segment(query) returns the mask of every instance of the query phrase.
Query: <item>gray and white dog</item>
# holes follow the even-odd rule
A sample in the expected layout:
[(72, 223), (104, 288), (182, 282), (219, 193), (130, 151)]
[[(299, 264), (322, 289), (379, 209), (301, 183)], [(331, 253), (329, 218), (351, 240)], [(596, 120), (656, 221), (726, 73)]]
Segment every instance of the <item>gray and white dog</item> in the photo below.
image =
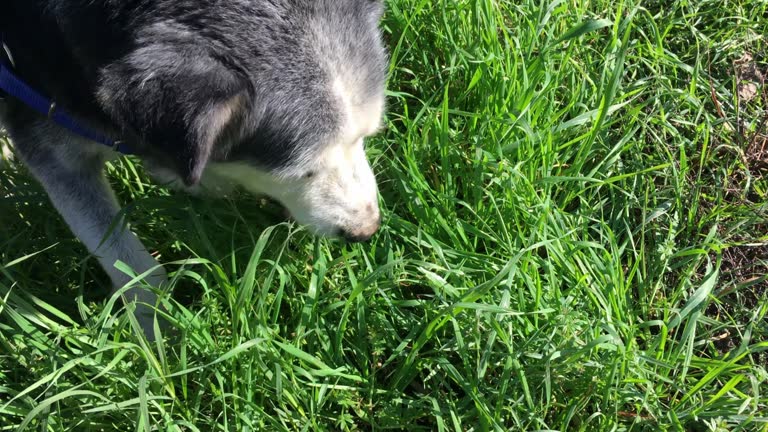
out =
[[(356, 242), (369, 239), (380, 226), (376, 180), (364, 153), (363, 139), (378, 130), (383, 115), (386, 57), (378, 25), (383, 5), (377, 0), (8, 0), (0, 6), (0, 28), (8, 57), (0, 49), (0, 59), (28, 85), (56, 102), (50, 109), (65, 111), (89, 129), (123, 141), (161, 178), (173, 177), (186, 188), (236, 186), (280, 200), (296, 220), (320, 235), (341, 236)], [(112, 229), (121, 209), (102, 172), (105, 161), (116, 156), (114, 151), (56, 123), (29, 108), (23, 101), (5, 95), (3, 120), (16, 152), (43, 186), (72, 231), (98, 259), (117, 290), (131, 280), (114, 266), (118, 259), (140, 273), (154, 269), (147, 281), (157, 287), (167, 275), (129, 228)], [(152, 337), (152, 308), (139, 306), (136, 314), (147, 335)], [(148, 290), (129, 289), (128, 298), (152, 306), (157, 298)]]

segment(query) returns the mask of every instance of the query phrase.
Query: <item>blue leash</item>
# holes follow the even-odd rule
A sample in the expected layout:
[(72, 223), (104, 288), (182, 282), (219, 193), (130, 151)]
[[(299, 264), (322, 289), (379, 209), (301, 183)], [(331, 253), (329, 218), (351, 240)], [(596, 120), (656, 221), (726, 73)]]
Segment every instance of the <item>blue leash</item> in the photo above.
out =
[[(121, 141), (113, 140), (98, 132), (85, 127), (80, 124), (71, 116), (61, 109), (57, 109), (55, 101), (47, 98), (36, 91), (13, 73), (4, 61), (0, 60), (0, 89), (49, 119), (60, 126), (78, 135), (108, 147), (117, 152), (127, 155), (133, 154), (132, 149)], [(0, 38), (0, 58), (4, 49), (11, 62), (10, 51)]]

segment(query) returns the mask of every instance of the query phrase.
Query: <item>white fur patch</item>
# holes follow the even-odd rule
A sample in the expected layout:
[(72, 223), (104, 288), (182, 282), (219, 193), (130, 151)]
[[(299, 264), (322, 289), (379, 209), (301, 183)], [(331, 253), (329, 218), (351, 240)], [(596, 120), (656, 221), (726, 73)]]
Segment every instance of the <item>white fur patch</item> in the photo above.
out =
[(375, 134), (380, 127), (383, 114), (383, 108), (384, 104), (383, 99), (377, 99), (366, 101), (357, 100), (356, 93), (344, 82), (350, 82), (337, 78), (333, 84), (334, 93), (341, 106), (341, 111), (344, 120), (342, 124), (340, 136), (341, 141), (354, 142), (359, 138), (369, 136)]
[(269, 195), (282, 203), (299, 223), (306, 225), (317, 234), (332, 236), (344, 235), (355, 238), (368, 238), (379, 228), (378, 190), (373, 172), (366, 158), (362, 139), (358, 139), (353, 145), (336, 144), (327, 146), (313, 162), (304, 166), (294, 174), (280, 176), (240, 163), (212, 164), (208, 173), (214, 177), (223, 178), (240, 185), (252, 193)]

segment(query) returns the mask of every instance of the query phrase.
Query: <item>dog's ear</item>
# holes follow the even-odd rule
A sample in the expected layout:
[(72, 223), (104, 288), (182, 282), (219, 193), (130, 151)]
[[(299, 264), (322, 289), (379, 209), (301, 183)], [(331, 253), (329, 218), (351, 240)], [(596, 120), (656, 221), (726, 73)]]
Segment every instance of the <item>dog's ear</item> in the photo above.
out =
[(198, 183), (219, 138), (229, 125), (240, 115), (245, 97), (245, 86), (234, 72), (199, 48), (166, 43), (153, 43), (132, 53), (102, 69), (98, 97), (100, 104), (120, 126), (135, 134), (154, 150), (173, 161), (180, 176), (188, 186)]

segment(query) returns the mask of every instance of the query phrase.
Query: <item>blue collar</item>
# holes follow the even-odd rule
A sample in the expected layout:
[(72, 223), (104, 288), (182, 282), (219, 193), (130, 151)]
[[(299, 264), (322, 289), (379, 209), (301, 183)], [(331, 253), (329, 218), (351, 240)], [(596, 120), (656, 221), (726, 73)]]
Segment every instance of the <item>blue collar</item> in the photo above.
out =
[(2, 59), (6, 54), (12, 65), (13, 61), (10, 52), (2, 39), (0, 39), (0, 90), (19, 100), (32, 109), (45, 116), (51, 121), (68, 130), (78, 135), (108, 147), (117, 152), (127, 155), (133, 154), (132, 149), (120, 140), (113, 140), (94, 130), (83, 126), (65, 111), (57, 108), (56, 102), (40, 94), (13, 73), (10, 67)]

